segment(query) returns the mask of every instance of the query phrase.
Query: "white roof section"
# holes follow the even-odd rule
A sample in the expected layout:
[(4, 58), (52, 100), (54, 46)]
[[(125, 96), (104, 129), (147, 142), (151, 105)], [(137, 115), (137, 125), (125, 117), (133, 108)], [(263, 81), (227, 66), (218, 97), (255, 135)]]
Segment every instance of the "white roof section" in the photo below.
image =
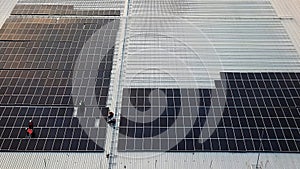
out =
[(289, 36), (293, 43), (295, 48), (297, 49), (299, 56), (300, 54), (300, 7), (300, 0), (290, 0), (286, 1), (278, 0), (270, 0), (277, 14), (281, 19), (282, 24), (284, 25), (285, 29), (289, 35)]
[[(277, 154), (261, 153), (258, 168), (256, 168), (257, 158), (257, 153), (119, 153), (117, 157), (117, 163), (112, 167), (115, 169), (221, 169), (222, 168), (239, 169), (298, 169), (300, 165), (300, 154)], [(69, 169), (106, 169), (107, 167), (105, 164), (108, 160), (103, 153), (0, 153), (0, 168), (11, 168), (26, 169), (30, 168), (35, 169), (39, 169), (43, 168), (50, 169), (56, 169), (60, 168)]]
[(1, 28), (5, 21), (10, 15), (10, 14), (17, 2), (17, 0), (11, 0), (7, 1), (3, 0), (1, 1), (0, 2), (0, 28)]
[(28, 168), (37, 169), (56, 169), (60, 168), (69, 169), (100, 169), (107, 168), (105, 164), (107, 160), (103, 153), (5, 153), (1, 152), (0, 155), (0, 168), (13, 169), (17, 168), (20, 169), (30, 169)]
[(237, 72), (294, 72), (300, 70), (299, 56), (284, 27), (281, 20), (276, 14), (270, 2), (266, 0), (251, 0), (247, 1), (235, 0), (204, 0), (200, 1), (194, 0), (176, 0), (172, 1), (166, 0), (145, 1), (141, 0), (131, 0), (128, 13), (128, 19), (126, 33), (125, 53), (123, 74), (124, 80), (123, 87), (130, 87), (193, 88), (215, 88), (214, 81), (220, 79), (219, 73), (224, 71)]

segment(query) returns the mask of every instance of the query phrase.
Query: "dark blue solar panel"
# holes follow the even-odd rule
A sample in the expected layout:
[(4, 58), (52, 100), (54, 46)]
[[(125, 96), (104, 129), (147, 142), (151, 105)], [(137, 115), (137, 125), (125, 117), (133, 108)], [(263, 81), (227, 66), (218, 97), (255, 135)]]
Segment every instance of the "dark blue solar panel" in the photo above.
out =
[[(214, 151), (237, 152), (253, 151), (272, 152), (299, 152), (300, 144), (300, 136), (299, 129), (300, 125), (299, 92), (299, 81), (300, 73), (294, 73), (266, 72), (260, 73), (222, 73), (220, 77), (227, 77), (216, 82), (217, 89), (161, 89), (139, 88), (137, 89), (127, 88), (123, 90), (122, 114), (120, 126), (119, 147), (119, 151)], [(223, 89), (227, 96), (218, 98), (219, 101), (225, 99), (225, 105), (213, 101), (214, 95), (212, 96), (213, 90)], [(202, 137), (205, 130), (205, 123), (209, 122), (215, 122), (217, 124), (211, 125), (216, 128), (205, 138)], [(221, 118), (209, 113), (211, 109), (215, 111), (219, 109), (222, 111)], [(153, 97), (152, 91), (159, 91), (162, 93), (158, 97)], [(157, 104), (154, 100), (163, 100), (167, 100), (166, 104)], [(145, 144), (137, 145), (138, 142), (150, 143), (150, 146)], [(169, 110), (174, 110), (175, 113), (168, 114)], [(153, 118), (152, 122), (146, 119)]]

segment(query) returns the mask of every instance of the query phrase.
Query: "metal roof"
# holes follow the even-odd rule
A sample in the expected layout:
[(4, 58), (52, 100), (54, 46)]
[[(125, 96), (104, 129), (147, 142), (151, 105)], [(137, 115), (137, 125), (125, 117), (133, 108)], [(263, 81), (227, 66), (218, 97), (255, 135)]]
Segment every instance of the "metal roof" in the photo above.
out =
[[(300, 5), (300, 0), (283, 1), (277, 0), (250, 0), (246, 1), (236, 0), (199, 1), (195, 0), (162, 0), (145, 1), (141, 0), (112, 1), (48, 0), (19, 0), (19, 4), (72, 4), (79, 9), (121, 9), (121, 20), (117, 40), (108, 105), (118, 113), (121, 109), (122, 88), (203, 88), (216, 89), (214, 80), (220, 80), (220, 72), (228, 71), (237, 72), (246, 72), (250, 70), (254, 72), (299, 72), (300, 38)], [(278, 153), (248, 153), (184, 152), (117, 152), (118, 134), (113, 129), (108, 127), (106, 139), (105, 153), (28, 153), (0, 152), (0, 168), (140, 168), (189, 168), (193, 169), (204, 168), (257, 168), (256, 164), (263, 169), (285, 168), (290, 169), (299, 167), (300, 154)], [(8, 16), (16, 1), (1, 1), (0, 6), (0, 26)], [(113, 158), (106, 158), (106, 153), (111, 153)]]

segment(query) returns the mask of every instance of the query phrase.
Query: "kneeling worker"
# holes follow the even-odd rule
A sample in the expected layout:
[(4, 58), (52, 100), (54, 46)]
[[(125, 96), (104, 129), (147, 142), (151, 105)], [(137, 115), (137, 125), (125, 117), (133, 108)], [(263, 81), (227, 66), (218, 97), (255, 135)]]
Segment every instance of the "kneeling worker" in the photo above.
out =
[(116, 119), (114, 117), (114, 113), (113, 112), (109, 112), (108, 114), (107, 121), (108, 124), (115, 125), (116, 121)]

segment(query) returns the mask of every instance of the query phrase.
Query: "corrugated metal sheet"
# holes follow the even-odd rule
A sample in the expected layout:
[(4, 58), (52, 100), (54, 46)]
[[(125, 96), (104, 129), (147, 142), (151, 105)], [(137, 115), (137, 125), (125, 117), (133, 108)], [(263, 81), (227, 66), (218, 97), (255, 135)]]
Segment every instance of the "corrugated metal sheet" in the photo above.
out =
[(106, 163), (107, 163), (107, 159), (103, 153), (100, 154), (96, 153), (0, 153), (0, 169), (30, 169), (28, 168), (36, 169), (56, 169), (60, 168), (67, 169), (98, 169), (107, 168)]
[(0, 28), (1, 28), (5, 21), (9, 16), (12, 10), (16, 4), (17, 2), (17, 0), (12, 0), (8, 1), (4, 0), (1, 0), (0, 3)]
[[(151, 153), (120, 153), (118, 157), (118, 163), (116, 168), (121, 169), (142, 169), (140, 168), (147, 169), (256, 169), (257, 158), (257, 154), (253, 153), (232, 153), (168, 153)], [(259, 163), (259, 167), (263, 169), (298, 169), (300, 165), (299, 159), (300, 155), (294, 154), (295, 155), (287, 154), (270, 154), (266, 153), (261, 155)]]
[[(257, 153), (179, 153), (119, 153), (117, 157), (117, 161), (113, 168), (120, 169), (189, 169), (223, 169), (227, 168), (234, 169), (256, 169), (255, 166), (257, 158)], [(39, 169), (43, 168), (48, 169), (56, 169), (60, 168), (69, 169), (103, 169), (107, 168), (107, 159), (103, 153), (97, 154), (99, 153), (0, 153), (0, 169), (11, 169), (15, 168), (22, 169), (26, 169), (30, 168), (35, 169)], [(263, 153), (260, 158), (259, 165), (262, 169), (299, 169), (300, 163), (300, 154), (274, 154)]]
[(300, 0), (291, 0), (287, 1), (277, 0), (270, 0), (272, 4), (275, 9), (277, 14), (281, 19), (281, 21), (284, 26), (286, 31), (288, 32), (289, 36), (293, 43), (299, 54), (300, 56), (300, 12), (299, 14), (300, 8)]
[(173, 88), (180, 87), (185, 87), (214, 88), (214, 80), (220, 79), (219, 72), (223, 71), (252, 72), (270, 71), (271, 72), (281, 71), (285, 72), (294, 71), (299, 71), (300, 65), (299, 56), (288, 35), (280, 19), (276, 14), (268, 0), (261, 0), (242, 1), (238, 0), (224, 0), (212, 1), (208, 0), (198, 1), (194, 0), (184, 1), (179, 0), (171, 1), (166, 0), (162, 1), (153, 1), (131, 0), (129, 8), (129, 15), (125, 51), (124, 81), (123, 85), (127, 87), (169, 87)]

